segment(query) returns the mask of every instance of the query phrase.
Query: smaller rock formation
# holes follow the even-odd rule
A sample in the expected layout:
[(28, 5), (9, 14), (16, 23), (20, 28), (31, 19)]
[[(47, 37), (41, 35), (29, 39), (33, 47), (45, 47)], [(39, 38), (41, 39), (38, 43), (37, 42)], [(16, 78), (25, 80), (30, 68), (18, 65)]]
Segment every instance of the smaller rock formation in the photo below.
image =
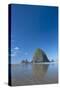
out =
[(26, 60), (22, 60), (21, 64), (22, 63), (28, 64), (29, 62), (27, 59)]

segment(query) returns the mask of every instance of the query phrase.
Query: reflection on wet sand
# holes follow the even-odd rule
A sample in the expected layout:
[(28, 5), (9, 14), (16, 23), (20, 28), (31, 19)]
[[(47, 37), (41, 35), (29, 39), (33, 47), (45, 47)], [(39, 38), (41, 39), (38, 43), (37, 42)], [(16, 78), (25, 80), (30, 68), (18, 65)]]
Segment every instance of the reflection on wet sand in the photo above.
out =
[(43, 79), (48, 69), (49, 64), (33, 64), (32, 67), (32, 71), (34, 79), (37, 80), (35, 79), (39, 80)]
[(57, 68), (58, 70), (57, 64), (19, 64), (17, 65), (12, 65), (11, 68), (11, 75), (12, 85), (14, 86), (18, 85), (16, 86), (21, 85), (27, 85), (40, 84), (44, 84), (53, 83), (57, 83), (58, 81), (58, 74), (57, 70), (58, 72)]

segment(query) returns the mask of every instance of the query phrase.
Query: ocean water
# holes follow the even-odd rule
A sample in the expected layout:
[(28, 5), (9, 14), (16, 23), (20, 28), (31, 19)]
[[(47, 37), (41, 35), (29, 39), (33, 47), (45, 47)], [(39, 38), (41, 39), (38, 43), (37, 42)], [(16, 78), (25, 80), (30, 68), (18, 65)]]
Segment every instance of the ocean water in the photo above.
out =
[(26, 85), (33, 85), (36, 84), (34, 85), (39, 84), (47, 84), (58, 83), (58, 64), (56, 63), (52, 63), (48, 64), (17, 64), (11, 65), (11, 81), (13, 86)]

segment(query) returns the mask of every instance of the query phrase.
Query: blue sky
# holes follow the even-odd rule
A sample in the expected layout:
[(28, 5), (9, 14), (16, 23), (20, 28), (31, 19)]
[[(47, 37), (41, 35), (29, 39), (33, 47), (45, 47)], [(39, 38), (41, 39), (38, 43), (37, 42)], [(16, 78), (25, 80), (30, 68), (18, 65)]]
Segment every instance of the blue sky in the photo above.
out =
[(39, 6), (25, 5), (24, 5), (15, 4), (11, 5), (11, 62), (13, 63), (17, 63), (24, 59), (26, 59), (26, 58), (31, 61), (32, 59), (32, 57), (36, 48), (40, 48), (44, 50), (50, 60), (52, 59), (56, 60), (57, 58), (58, 41), (58, 8), (56, 7)]

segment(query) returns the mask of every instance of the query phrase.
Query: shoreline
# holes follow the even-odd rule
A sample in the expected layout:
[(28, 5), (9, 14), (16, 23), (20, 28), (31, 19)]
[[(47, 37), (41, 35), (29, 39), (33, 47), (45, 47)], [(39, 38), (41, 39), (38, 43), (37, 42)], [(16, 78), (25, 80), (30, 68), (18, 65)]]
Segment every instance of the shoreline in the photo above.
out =
[(26, 64), (58, 64), (58, 62), (43, 62), (39, 63), (23, 63), (11, 64), (9, 65), (21, 65), (19, 64), (23, 65), (22, 64), (28, 65)]

